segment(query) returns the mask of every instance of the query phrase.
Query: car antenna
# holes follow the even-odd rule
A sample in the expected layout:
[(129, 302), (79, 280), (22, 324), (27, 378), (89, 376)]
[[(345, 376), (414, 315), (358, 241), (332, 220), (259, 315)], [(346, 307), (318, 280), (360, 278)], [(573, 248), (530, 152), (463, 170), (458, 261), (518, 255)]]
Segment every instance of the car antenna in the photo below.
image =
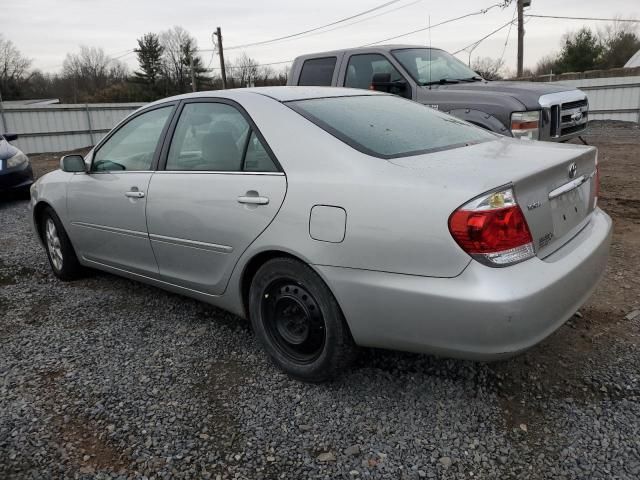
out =
[(431, 32), (430, 15), (428, 15), (428, 21), (429, 51), (429, 89), (430, 91), (432, 87), (431, 83), (432, 79), (431, 70), (431, 49), (432, 45), (431, 38)]

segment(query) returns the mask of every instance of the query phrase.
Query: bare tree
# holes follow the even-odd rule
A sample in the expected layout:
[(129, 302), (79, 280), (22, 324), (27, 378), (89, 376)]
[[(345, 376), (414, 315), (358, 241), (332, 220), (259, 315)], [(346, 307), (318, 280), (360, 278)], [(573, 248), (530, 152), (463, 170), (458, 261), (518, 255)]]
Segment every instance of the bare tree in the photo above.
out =
[(28, 76), (28, 70), (31, 64), (31, 60), (23, 55), (10, 40), (6, 40), (0, 33), (0, 90), (4, 96), (4, 99), (17, 98), (20, 96), (20, 92), (21, 86), (25, 81)]
[(504, 59), (493, 59), (489, 57), (476, 57), (472, 63), (471, 68), (478, 73), (484, 78), (488, 80), (499, 80), (503, 78)]
[(68, 53), (63, 63), (63, 75), (74, 82), (74, 101), (77, 101), (79, 92), (86, 97), (94, 95), (98, 91), (103, 89), (115, 83), (125, 80), (127, 76), (127, 70), (125, 65), (120, 62), (109, 57), (102, 48), (80, 46), (80, 53)]
[(557, 55), (552, 55), (543, 56), (538, 62), (534, 70), (536, 76), (546, 75), (550, 75), (555, 71), (557, 71), (556, 65), (557, 61)]
[(234, 73), (233, 74), (238, 81), (240, 87), (246, 87), (255, 82), (258, 77), (259, 71), (259, 67), (258, 62), (250, 57), (245, 52), (233, 64)]
[(162, 32), (159, 35), (160, 44), (163, 49), (162, 59), (163, 71), (172, 85), (173, 90), (181, 93), (186, 91), (191, 82), (190, 77), (190, 66), (193, 65), (195, 75), (198, 83), (210, 82), (210, 80), (203, 75), (207, 71), (203, 66), (203, 61), (196, 53), (198, 49), (196, 40), (183, 28), (179, 26), (174, 26), (173, 28)]
[(275, 72), (271, 66), (265, 66), (263, 67), (259, 67), (258, 72), (256, 76), (255, 83), (258, 86), (265, 86), (269, 85), (272, 78), (275, 77)]
[(599, 68), (614, 68), (623, 67), (626, 62), (640, 49), (640, 38), (638, 34), (638, 25), (619, 21), (614, 22), (597, 31), (603, 48), (603, 52), (599, 64)]

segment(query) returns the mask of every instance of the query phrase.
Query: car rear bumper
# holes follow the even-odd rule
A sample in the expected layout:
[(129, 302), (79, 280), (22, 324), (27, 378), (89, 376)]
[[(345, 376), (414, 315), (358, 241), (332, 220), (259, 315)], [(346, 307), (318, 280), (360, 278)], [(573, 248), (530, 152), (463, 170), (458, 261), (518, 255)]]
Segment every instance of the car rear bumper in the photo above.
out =
[(544, 260), (536, 258), (505, 268), (491, 268), (474, 261), (457, 277), (444, 279), (326, 266), (315, 267), (331, 288), (342, 308), (356, 343), (363, 346), (429, 353), (476, 360), (491, 360), (514, 355), (535, 345), (552, 333), (574, 314), (593, 292), (605, 270), (611, 236), (611, 218), (599, 209), (595, 209), (590, 223), (566, 245)]
[(23, 166), (16, 168), (4, 170), (0, 170), (0, 191), (9, 191), (29, 188), (28, 187), (33, 183), (33, 174), (31, 164), (27, 164)]

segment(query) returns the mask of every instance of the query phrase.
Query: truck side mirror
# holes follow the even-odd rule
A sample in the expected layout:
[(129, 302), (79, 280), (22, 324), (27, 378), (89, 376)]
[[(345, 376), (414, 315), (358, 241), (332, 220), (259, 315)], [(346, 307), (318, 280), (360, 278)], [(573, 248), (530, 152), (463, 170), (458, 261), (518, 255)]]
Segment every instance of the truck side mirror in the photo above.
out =
[(407, 86), (406, 82), (401, 80), (391, 82), (391, 73), (375, 73), (372, 78), (371, 84), (369, 88), (371, 90), (381, 91), (389, 93), (396, 93), (405, 91)]
[(87, 172), (86, 165), (82, 156), (77, 154), (72, 154), (63, 156), (60, 161), (60, 168), (65, 172), (74, 173)]

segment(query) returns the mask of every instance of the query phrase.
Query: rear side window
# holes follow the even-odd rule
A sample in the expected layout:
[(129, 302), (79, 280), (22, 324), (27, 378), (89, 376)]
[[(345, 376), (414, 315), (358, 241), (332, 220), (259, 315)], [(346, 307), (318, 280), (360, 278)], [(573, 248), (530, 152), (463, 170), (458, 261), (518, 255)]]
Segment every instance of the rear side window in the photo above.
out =
[(414, 155), (453, 148), (495, 139), (496, 135), (451, 116), (436, 111), (424, 105), (394, 96), (386, 95), (368, 95), (364, 96), (336, 97), (296, 101), (286, 104), (320, 127), (354, 148), (364, 153), (383, 158), (393, 158)]
[(336, 63), (336, 57), (327, 57), (325, 58), (311, 59), (304, 61), (298, 84), (301, 86), (331, 86), (334, 71)]
[(278, 169), (260, 139), (240, 111), (228, 104), (212, 102), (187, 103), (182, 111), (173, 136), (166, 163), (166, 170), (183, 171), (226, 171), (277, 172)]

